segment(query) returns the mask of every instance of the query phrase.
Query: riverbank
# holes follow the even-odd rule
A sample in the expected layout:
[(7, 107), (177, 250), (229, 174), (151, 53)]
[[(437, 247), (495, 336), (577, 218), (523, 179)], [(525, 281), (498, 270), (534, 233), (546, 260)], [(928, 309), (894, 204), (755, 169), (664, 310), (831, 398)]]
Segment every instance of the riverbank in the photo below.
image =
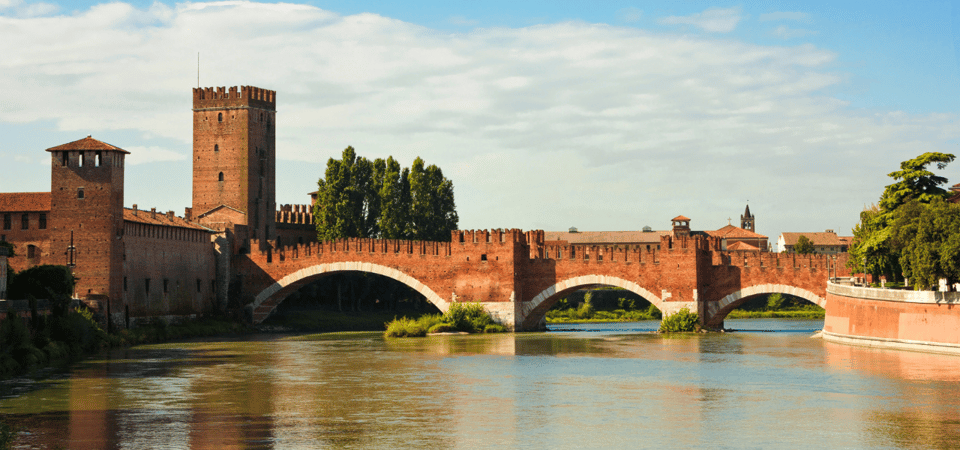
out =
[[(547, 314), (547, 323), (555, 324), (574, 323), (606, 323), (629, 322), (649, 320), (662, 320), (659, 316), (644, 313), (644, 311), (627, 311), (622, 313), (615, 311), (595, 311), (592, 318), (580, 318)], [(825, 310), (802, 309), (802, 310), (760, 311), (752, 311), (734, 310), (726, 317), (730, 319), (772, 319), (777, 318), (800, 319), (823, 319), (825, 315)]]

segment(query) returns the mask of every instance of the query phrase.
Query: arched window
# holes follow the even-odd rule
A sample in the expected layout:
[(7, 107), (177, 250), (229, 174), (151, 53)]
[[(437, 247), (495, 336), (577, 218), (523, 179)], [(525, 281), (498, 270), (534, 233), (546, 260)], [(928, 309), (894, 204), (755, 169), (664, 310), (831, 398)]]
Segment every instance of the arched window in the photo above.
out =
[(218, 181), (224, 181), (224, 176), (223, 172), (220, 172), (218, 177)]
[(219, 151), (219, 147), (218, 144), (215, 144), (214, 151), (217, 152)]
[(223, 121), (223, 113), (218, 113), (218, 121), (221, 122)]

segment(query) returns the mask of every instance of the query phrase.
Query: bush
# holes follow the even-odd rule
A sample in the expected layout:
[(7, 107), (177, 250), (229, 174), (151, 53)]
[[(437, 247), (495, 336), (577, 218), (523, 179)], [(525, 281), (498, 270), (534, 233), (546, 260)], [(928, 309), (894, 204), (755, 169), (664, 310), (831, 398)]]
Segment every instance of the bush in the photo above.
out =
[(445, 323), (440, 323), (431, 327), (428, 331), (429, 334), (436, 333), (443, 333), (453, 331), (453, 327), (449, 324)]
[(416, 319), (412, 319), (405, 317), (394, 320), (386, 324), (386, 330), (384, 334), (385, 337), (424, 337), (428, 332), (442, 321), (442, 316), (438, 315), (426, 315)]
[(698, 315), (692, 312), (687, 308), (682, 308), (676, 313), (663, 318), (658, 332), (664, 333), (677, 332), (689, 332), (698, 331), (700, 327)]
[(447, 312), (443, 317), (443, 322), (450, 324), (454, 330), (473, 333), (482, 332), (487, 325), (493, 324), (493, 320), (480, 303), (455, 303), (451, 304)]
[(483, 330), (484, 333), (502, 333), (507, 331), (506, 327), (502, 325), (498, 324), (490, 324), (486, 326), (485, 326)]

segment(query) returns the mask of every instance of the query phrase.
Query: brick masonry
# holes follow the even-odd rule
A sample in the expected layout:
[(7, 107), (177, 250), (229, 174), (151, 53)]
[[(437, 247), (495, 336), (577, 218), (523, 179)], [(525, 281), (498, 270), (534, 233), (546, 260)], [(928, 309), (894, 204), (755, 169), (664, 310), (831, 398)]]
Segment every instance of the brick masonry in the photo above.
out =
[(721, 251), (719, 238), (700, 236), (665, 236), (661, 238), (661, 251), (610, 246), (544, 246), (544, 231), (525, 232), (514, 230), (454, 231), (450, 243), (364, 239), (351, 239), (316, 244), (294, 245), (249, 254), (238, 263), (237, 272), (243, 281), (244, 303), (250, 303), (250, 317), (255, 323), (263, 320), (289, 293), (325, 274), (343, 271), (366, 271), (388, 276), (414, 288), (442, 310), (446, 310), (451, 302), (480, 301), (500, 322), (519, 330), (538, 329), (546, 312), (556, 301), (575, 290), (598, 285), (618, 286), (635, 292), (669, 315), (684, 307), (698, 312), (703, 323), (712, 327), (722, 327), (724, 318), (730, 311), (754, 296), (779, 292), (803, 297), (823, 307), (827, 277), (847, 275), (846, 257), (785, 255)]

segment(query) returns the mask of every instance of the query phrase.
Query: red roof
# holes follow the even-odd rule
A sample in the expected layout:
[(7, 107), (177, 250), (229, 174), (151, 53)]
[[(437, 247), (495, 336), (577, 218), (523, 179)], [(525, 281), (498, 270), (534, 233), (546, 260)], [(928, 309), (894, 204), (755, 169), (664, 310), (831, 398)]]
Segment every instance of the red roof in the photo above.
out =
[(727, 251), (760, 251), (759, 247), (746, 243), (742, 241), (737, 241), (727, 246)]
[(27, 193), (0, 193), (0, 212), (45, 212), (51, 210), (51, 192), (29, 192)]
[(48, 152), (59, 151), (75, 151), (98, 150), (117, 151), (125, 154), (129, 154), (129, 152), (120, 148), (104, 142), (94, 139), (90, 136), (82, 139), (47, 149)]
[(681, 215), (672, 219), (672, 221), (690, 221), (691, 219), (686, 217), (682, 215)]
[(570, 244), (581, 245), (597, 245), (610, 244), (617, 245), (640, 244), (659, 244), (662, 235), (671, 235), (673, 231), (653, 231), (649, 232), (637, 231), (598, 231), (594, 232), (588, 231), (575, 232), (549, 231), (545, 231), (545, 241), (565, 241)]
[(731, 225), (727, 225), (715, 231), (705, 231), (708, 235), (717, 237), (731, 239), (767, 239), (767, 236), (761, 235), (742, 228)]
[(829, 232), (784, 232), (780, 235), (784, 238), (784, 245), (791, 246), (795, 245), (800, 236), (806, 236), (811, 241), (813, 245), (822, 246), (838, 246), (845, 245), (835, 233)]
[(168, 226), (209, 231), (211, 230), (196, 223), (188, 221), (183, 218), (161, 212), (153, 213), (151, 211), (137, 210), (135, 215), (134, 209), (124, 208), (124, 221), (129, 222), (162, 226)]

